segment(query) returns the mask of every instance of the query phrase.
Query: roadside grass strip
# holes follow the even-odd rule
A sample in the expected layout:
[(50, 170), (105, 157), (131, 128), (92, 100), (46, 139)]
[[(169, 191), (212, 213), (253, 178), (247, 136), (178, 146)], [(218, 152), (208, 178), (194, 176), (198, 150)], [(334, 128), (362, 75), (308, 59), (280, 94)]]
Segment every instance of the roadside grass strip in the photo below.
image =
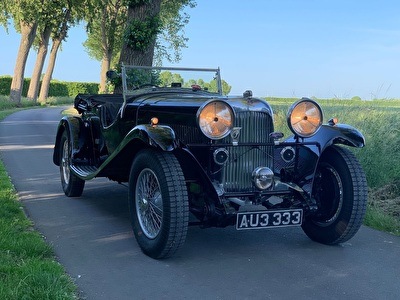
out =
[(77, 299), (75, 286), (60, 264), (55, 259), (52, 249), (44, 240), (40, 234), (33, 229), (32, 222), (28, 220), (24, 213), (21, 203), (17, 201), (16, 193), (6, 172), (3, 164), (0, 160), (0, 299), (19, 299)]

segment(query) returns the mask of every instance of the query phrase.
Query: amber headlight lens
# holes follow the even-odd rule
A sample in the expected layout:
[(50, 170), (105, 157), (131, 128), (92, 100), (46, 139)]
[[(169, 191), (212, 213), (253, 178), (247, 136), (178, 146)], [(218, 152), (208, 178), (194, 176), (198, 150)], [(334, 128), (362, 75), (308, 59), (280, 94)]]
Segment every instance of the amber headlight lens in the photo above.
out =
[(224, 138), (229, 134), (232, 129), (234, 121), (234, 114), (232, 108), (225, 102), (216, 100), (212, 100), (198, 109), (197, 116), (199, 126), (204, 135), (211, 139), (215, 140)]
[(303, 98), (295, 103), (291, 106), (288, 112), (287, 119), (288, 125), (291, 131), (296, 135), (303, 137), (309, 137), (315, 134), (322, 125), (323, 116), (322, 111), (320, 107), (316, 102), (312, 100), (307, 98)]

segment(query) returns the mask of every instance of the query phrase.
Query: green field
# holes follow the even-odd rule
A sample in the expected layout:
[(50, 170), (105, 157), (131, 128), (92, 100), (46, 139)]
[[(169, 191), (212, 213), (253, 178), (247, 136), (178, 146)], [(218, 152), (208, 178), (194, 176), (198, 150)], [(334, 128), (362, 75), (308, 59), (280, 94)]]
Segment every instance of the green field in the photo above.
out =
[[(366, 147), (359, 149), (353, 149), (365, 170), (370, 191), (369, 196), (369, 202), (365, 224), (369, 226), (395, 234), (400, 235), (400, 109), (400, 100), (377, 100), (371, 101), (335, 100), (318, 100), (324, 111), (324, 122), (334, 117), (339, 119), (340, 123), (347, 123), (359, 129), (366, 138)], [(0, 160), (0, 299), (77, 299), (76, 289), (71, 280), (57, 262), (50, 247), (46, 244), (40, 235), (32, 229), (32, 224), (25, 216), (3, 165)], [(295, 99), (275, 99), (268, 99), (274, 110), (276, 126), (276, 130), (289, 134), (286, 124), (286, 111)], [(9, 114), (17, 110), (35, 106), (32, 102), (23, 101), (22, 107), (18, 108), (9, 103), (6, 97), (0, 95), (0, 120)], [(50, 104), (59, 104), (72, 103), (72, 99), (51, 99)]]
[[(351, 100), (334, 100), (317, 100), (324, 112), (324, 123), (334, 117), (338, 118), (339, 122), (351, 125), (363, 133), (366, 140), (366, 146), (360, 149), (351, 148), (357, 156), (365, 171), (369, 188), (369, 203), (366, 217), (364, 223), (369, 226), (395, 234), (400, 236), (400, 100), (375, 100), (371, 101)], [(274, 110), (277, 129), (289, 134), (286, 124), (286, 112), (295, 99), (279, 99), (274, 98), (268, 99)]]

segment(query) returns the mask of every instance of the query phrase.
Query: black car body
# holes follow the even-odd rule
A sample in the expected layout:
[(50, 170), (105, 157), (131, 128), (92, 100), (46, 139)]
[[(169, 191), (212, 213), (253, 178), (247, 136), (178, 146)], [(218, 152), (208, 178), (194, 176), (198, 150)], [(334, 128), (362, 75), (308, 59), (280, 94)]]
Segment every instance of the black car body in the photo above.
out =
[[(63, 117), (58, 127), (53, 160), (60, 167), (61, 181), (65, 194), (72, 197), (81, 196), (86, 181), (98, 177), (107, 177), (113, 181), (129, 183), (129, 201), (133, 231), (143, 252), (154, 258), (168, 257), (183, 245), (189, 225), (221, 227), (235, 225), (238, 230), (293, 226), (301, 226), (310, 239), (327, 244), (337, 244), (350, 239), (360, 227), (366, 209), (367, 187), (364, 172), (354, 155), (344, 146), (363, 147), (365, 143), (363, 135), (356, 129), (332, 119), (326, 124), (322, 124), (322, 110), (314, 100), (303, 98), (292, 105), (287, 114), (288, 125), (294, 135), (286, 139), (274, 129), (272, 108), (265, 100), (253, 97), (249, 90), (239, 97), (223, 96), (219, 69), (178, 69), (123, 66), (120, 77), (123, 87), (123, 94), (77, 95), (74, 105), (80, 115)], [(216, 92), (209, 91), (196, 84), (189, 87), (183, 87), (181, 82), (173, 82), (167, 86), (159, 86), (160, 71), (213, 72)], [(115, 78), (117, 74), (110, 72), (110, 77)]]

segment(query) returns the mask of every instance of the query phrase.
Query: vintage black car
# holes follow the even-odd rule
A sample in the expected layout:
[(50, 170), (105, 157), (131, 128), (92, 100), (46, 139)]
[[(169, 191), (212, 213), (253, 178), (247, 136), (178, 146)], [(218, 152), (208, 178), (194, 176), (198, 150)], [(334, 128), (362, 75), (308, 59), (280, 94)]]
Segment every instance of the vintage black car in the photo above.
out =
[[(223, 96), (220, 69), (159, 68), (123, 66), (120, 73), (108, 72), (109, 77), (123, 85), (122, 94), (78, 94), (73, 105), (80, 115), (63, 117), (59, 124), (55, 144), (53, 161), (60, 169), (62, 188), (68, 197), (81, 197), (86, 181), (98, 177), (106, 177), (119, 183), (128, 183), (128, 195), (132, 227), (138, 243), (143, 252), (153, 258), (164, 258), (170, 256), (184, 244), (188, 226), (217, 227), (235, 225), (237, 230), (300, 226), (312, 240), (326, 244), (342, 243), (353, 237), (360, 227), (365, 213), (367, 197), (367, 186), (364, 172), (354, 155), (346, 146), (362, 147), (366, 144), (363, 135), (353, 127), (339, 123), (334, 118), (323, 124), (322, 110), (316, 102), (307, 98), (300, 99), (291, 106), (287, 114), (287, 123), (293, 135), (284, 139), (283, 134), (274, 130), (274, 116), (272, 108), (265, 100), (253, 97), (250, 90), (239, 97)], [(184, 83), (193, 72), (212, 75), (213, 90), (197, 83), (188, 86)], [(163, 72), (170, 72), (177, 81), (167, 83), (162, 81)], [(187, 75), (174, 76), (180, 72)]]

